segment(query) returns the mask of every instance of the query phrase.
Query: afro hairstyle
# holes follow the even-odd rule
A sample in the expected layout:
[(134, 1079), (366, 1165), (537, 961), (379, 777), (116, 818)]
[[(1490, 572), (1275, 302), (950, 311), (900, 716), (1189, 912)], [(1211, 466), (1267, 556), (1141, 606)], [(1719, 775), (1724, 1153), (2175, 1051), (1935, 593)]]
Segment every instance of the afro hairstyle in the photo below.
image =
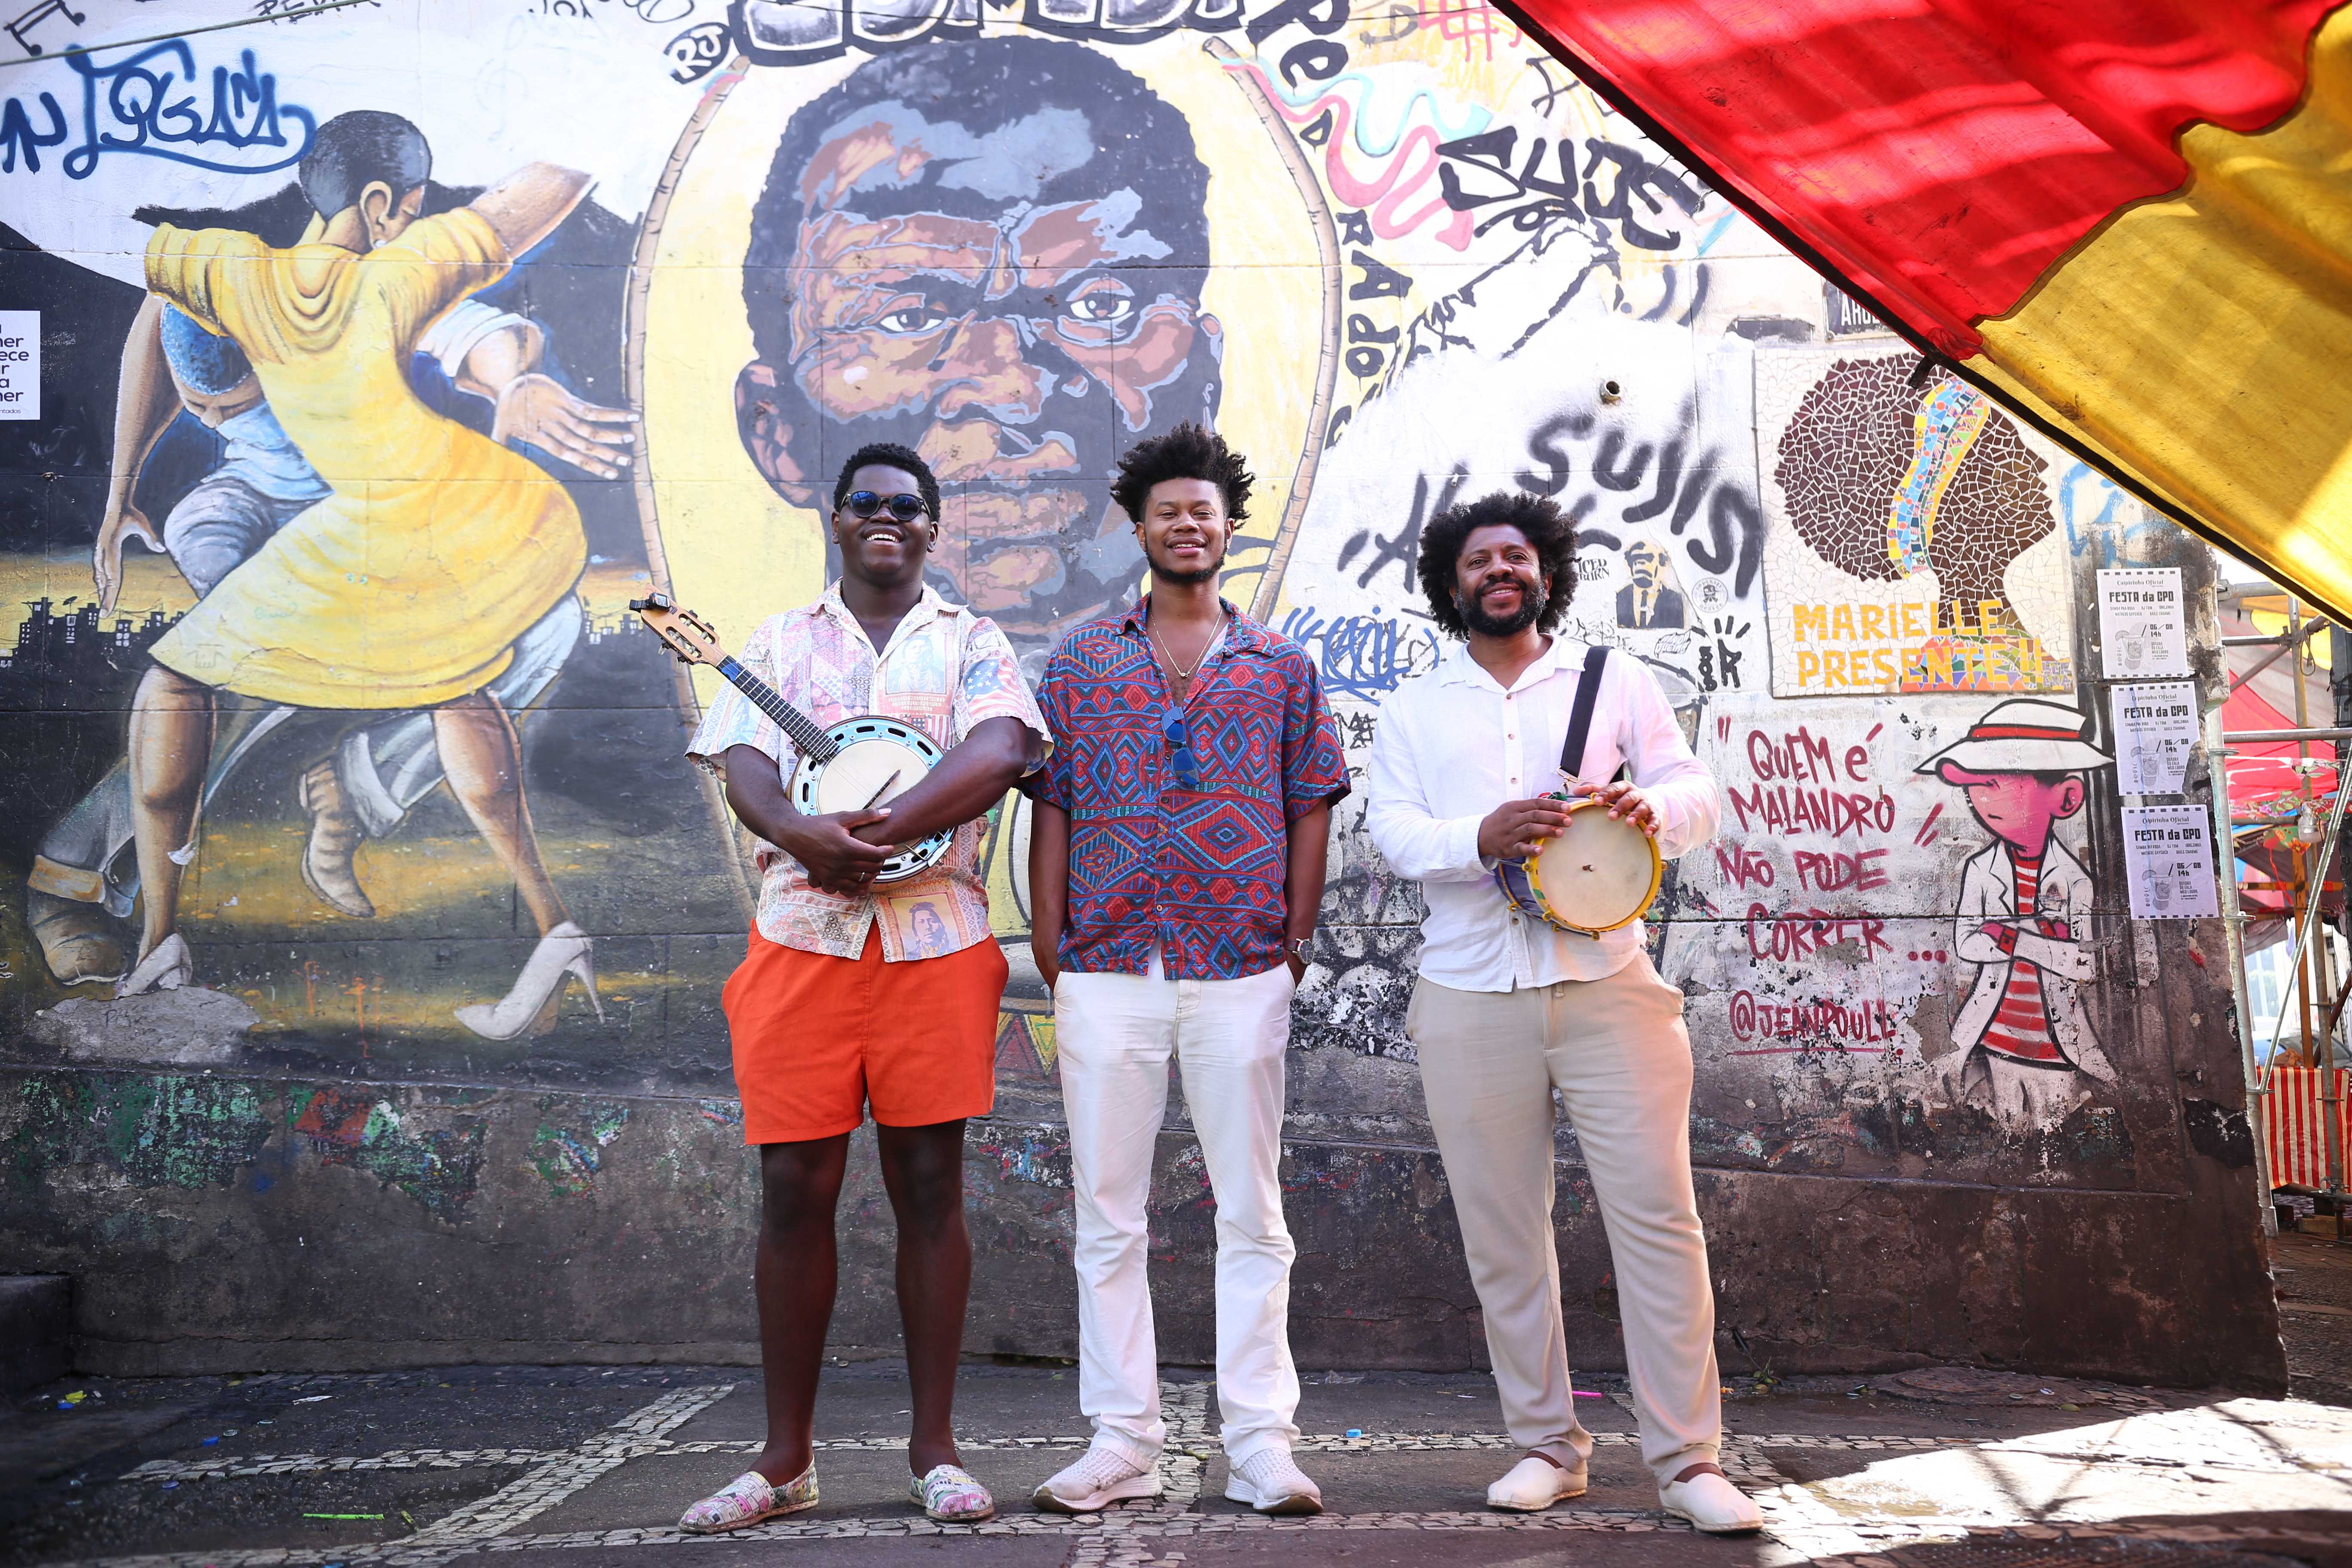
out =
[(1549, 595), (1537, 626), (1547, 634), (1558, 626), (1566, 614), (1575, 584), (1574, 561), (1577, 545), (1575, 520), (1548, 496), (1505, 489), (1451, 508), (1429, 521), (1421, 533), (1418, 574), (1434, 621), (1443, 631), (1456, 638), (1467, 638), (1468, 628), (1456, 600), (1456, 564), (1465, 540), (1479, 528), (1507, 525), (1518, 531), (1537, 551), (1541, 575), (1549, 582)]
[(1190, 420), (1160, 436), (1137, 444), (1121, 458), (1110, 494), (1129, 519), (1139, 523), (1150, 491), (1157, 484), (1172, 479), (1199, 479), (1215, 484), (1222, 493), (1229, 522), (1238, 524), (1247, 517), (1247, 501), (1255, 481), (1242, 456), (1229, 447), (1222, 437)]

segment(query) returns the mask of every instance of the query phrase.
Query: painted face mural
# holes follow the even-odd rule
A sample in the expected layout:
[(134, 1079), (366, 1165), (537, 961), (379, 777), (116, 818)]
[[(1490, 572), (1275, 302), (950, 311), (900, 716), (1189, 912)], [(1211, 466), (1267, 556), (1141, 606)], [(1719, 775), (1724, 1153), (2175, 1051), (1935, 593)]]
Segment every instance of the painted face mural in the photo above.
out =
[[(1553, 496), (1580, 527), (1562, 635), (1639, 659), (1725, 791), (1723, 834), (1670, 872), (1651, 951), (1689, 999), (1702, 1159), (1798, 1173), (1864, 1170), (2132, 1185), (2144, 1073), (2096, 976), (2120, 898), (2095, 849), (2116, 823), (2099, 759), (1919, 770), (2002, 703), (2054, 700), (2111, 754), (2072, 620), (2079, 573), (2150, 559), (2169, 530), (1857, 313), (1485, 5), (1374, 9), (1143, 0), (1019, 7), (744, 5), (520, 8), (488, 43), (474, 7), (355, 8), (288, 23), (223, 0), (187, 0), (223, 29), (156, 43), (152, 5), (56, 10), (0, 91), (0, 334), (39, 345), (37, 417), (0, 404), (0, 601), (24, 606), (0, 649), (0, 933), (7, 1006), (84, 1055), (135, 1037), (106, 1021), (223, 993), (256, 1021), (206, 1049), (256, 1068), (728, 1096), (720, 985), (740, 955), (751, 893), (732, 819), (677, 752), (716, 677), (676, 668), (626, 607), (658, 588), (708, 620), (729, 647), (826, 586), (833, 480), (856, 447), (898, 441), (925, 457), (943, 489), (930, 586), (996, 619), (1032, 676), (1075, 625), (1133, 600), (1146, 567), (1108, 487), (1122, 452), (1188, 418), (1213, 424), (1259, 477), (1221, 579), (1226, 597), (1307, 650), (1360, 768), (1390, 693), (1456, 652), (1427, 618), (1414, 574), (1423, 526), (1452, 503), (1510, 487)], [(1361, 788), (1336, 812), (1330, 883), (1291, 1039), (1313, 1058), (1300, 1115), (1418, 1126), (1403, 1030), (1422, 905), (1363, 835)], [(993, 810), (983, 858), (991, 925), (1013, 968), (997, 1039), (1001, 1107), (1047, 1124), (1059, 1116), (1050, 1003), (1027, 958), (1026, 808)], [(111, 995), (157, 941), (163, 908), (189, 959), (179, 1002)], [(2056, 1069), (1998, 1044), (2033, 978)], [(352, 1158), (393, 1133), (346, 1106), (301, 1128)], [(944, 912), (917, 898), (888, 913), (909, 952), (948, 941)], [(373, 73), (388, 48), (432, 70)]]
[(805, 505), (812, 480), (830, 482), (824, 458), (873, 439), (902, 442), (923, 455), (950, 494), (938, 568), (948, 588), (1034, 648), (1117, 600), (1138, 569), (1129, 531), (1102, 493), (1120, 450), (1185, 419), (1215, 421), (1222, 328), (1203, 309), (1207, 179), (1184, 117), (1132, 75), (1077, 44), (1000, 38), (872, 60), (791, 116), (752, 215), (742, 289), (757, 357), (738, 377), (736, 412), (747, 452), (778, 493)]

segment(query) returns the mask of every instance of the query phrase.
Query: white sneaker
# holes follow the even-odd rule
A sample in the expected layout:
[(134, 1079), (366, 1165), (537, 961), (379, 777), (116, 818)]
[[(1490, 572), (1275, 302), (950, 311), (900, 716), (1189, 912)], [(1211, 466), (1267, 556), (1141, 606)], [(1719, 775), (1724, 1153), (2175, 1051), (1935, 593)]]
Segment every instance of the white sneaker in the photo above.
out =
[(1090, 1447), (1081, 1458), (1043, 1483), (1032, 1496), (1038, 1509), (1072, 1514), (1095, 1512), (1116, 1500), (1159, 1496), (1162, 1490), (1156, 1465), (1139, 1466), (1112, 1448), (1099, 1444)]
[(1580, 1496), (1587, 1490), (1588, 1479), (1586, 1470), (1570, 1470), (1538, 1455), (1528, 1454), (1486, 1490), (1486, 1506), (1498, 1510), (1527, 1512), (1541, 1510), (1559, 1501)]
[(1231, 1465), (1224, 1497), (1270, 1515), (1318, 1515), (1323, 1508), (1319, 1489), (1295, 1464), (1287, 1448), (1269, 1447), (1255, 1452), (1244, 1461)]
[(1699, 1531), (1711, 1533), (1738, 1533), (1759, 1531), (1764, 1522), (1758, 1506), (1723, 1476), (1705, 1471), (1685, 1481), (1670, 1482), (1660, 1488), (1660, 1501), (1666, 1511), (1689, 1521)]

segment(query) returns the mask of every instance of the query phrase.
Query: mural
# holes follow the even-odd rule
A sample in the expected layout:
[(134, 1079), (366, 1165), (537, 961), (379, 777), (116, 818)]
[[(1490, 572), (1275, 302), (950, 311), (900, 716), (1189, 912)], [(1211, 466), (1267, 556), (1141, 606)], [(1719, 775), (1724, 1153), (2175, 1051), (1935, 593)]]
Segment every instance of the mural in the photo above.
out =
[(1772, 584), (1776, 696), (1947, 691), (2070, 691), (2066, 600), (2049, 463), (1985, 395), (1907, 353), (1773, 354), (1759, 368), (1759, 441), (1769, 470), (1773, 533), (1766, 565)]
[(2096, 978), (2085, 927), (2097, 902), (2095, 888), (2079, 856), (2053, 831), (2061, 821), (2079, 816), (2087, 803), (2086, 769), (2113, 767), (2113, 757), (2082, 739), (2086, 726), (2080, 712), (2059, 704), (2020, 699), (1993, 706), (1959, 741), (1929, 757), (1918, 769), (1962, 791), (1973, 817), (1993, 841), (1965, 862), (1955, 919), (1952, 952), (1975, 968), (1975, 980), (1952, 1026), (1953, 1051), (1937, 1064), (1939, 1086), (1952, 1102), (1983, 1105), (2006, 1122), (2053, 1125), (2114, 1078), (2077, 987)]
[[(1653, 953), (1691, 996), (1703, 1157), (1719, 1164), (2132, 1185), (2135, 1038), (2105, 981), (2128, 923), (2095, 841), (2114, 829), (2103, 718), (2073, 639), (2074, 575), (2161, 549), (2170, 531), (1875, 327), (1482, 5), (1370, 6), (1344, 0), (944, 0), (929, 6), (384, 3), (301, 17), (251, 0), (187, 0), (164, 43), (134, 0), (87, 0), (24, 16), (0, 110), (0, 310), (37, 312), (42, 419), (0, 422), (0, 569), (20, 614), (0, 643), (5, 1005), (86, 1019), (160, 1018), (196, 992), (230, 993), (260, 1020), (233, 1049), (253, 1069), (726, 1096), (719, 994), (749, 916), (740, 837), (677, 752), (708, 689), (660, 657), (625, 604), (659, 586), (734, 639), (826, 581), (822, 496), (847, 450), (887, 438), (924, 452), (945, 491), (937, 587), (997, 618), (1033, 672), (1067, 629), (1134, 593), (1141, 566), (1108, 480), (1127, 447), (1186, 418), (1211, 421), (1251, 457), (1267, 499), (1234, 548), (1226, 592), (1316, 658), (1360, 763), (1389, 691), (1444, 657), (1412, 575), (1422, 524), (1455, 500), (1513, 485), (1557, 496), (1581, 522), (1568, 633), (1644, 660), (1727, 792), (1724, 837), (1670, 874)], [(1401, 1025), (1421, 906), (1368, 845), (1355, 800), (1339, 811), (1321, 936), (1294, 1029), (1299, 1125), (1412, 1139), (1421, 1112)], [(997, 1052), (1005, 1115), (1058, 1118), (1049, 1007), (1026, 951), (1026, 811), (1015, 798), (990, 824), (992, 915), (1013, 971)], [(375, 1120), (311, 1108), (308, 1132), (358, 1151), (394, 1146)], [(547, 1142), (585, 1183), (606, 1133)], [(910, 948), (940, 935), (921, 905), (897, 912)], [(415, 71), (370, 69), (392, 38)]]

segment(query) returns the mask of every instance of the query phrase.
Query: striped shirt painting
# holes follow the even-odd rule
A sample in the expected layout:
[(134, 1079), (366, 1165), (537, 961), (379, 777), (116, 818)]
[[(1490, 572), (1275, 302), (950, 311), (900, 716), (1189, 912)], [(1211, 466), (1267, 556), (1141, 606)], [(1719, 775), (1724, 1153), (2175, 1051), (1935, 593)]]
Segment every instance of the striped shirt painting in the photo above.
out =
[[(1987, 1049), (2026, 1061), (2057, 1063), (2065, 1059), (2052, 1040), (2040, 966), (2013, 956), (2018, 928), (2005, 928), (2000, 940), (2004, 950), (2012, 953), (2011, 966), (2000, 1005), (1981, 1042)], [(2036, 910), (2042, 859), (2012, 850), (2014, 908), (2028, 918)]]

